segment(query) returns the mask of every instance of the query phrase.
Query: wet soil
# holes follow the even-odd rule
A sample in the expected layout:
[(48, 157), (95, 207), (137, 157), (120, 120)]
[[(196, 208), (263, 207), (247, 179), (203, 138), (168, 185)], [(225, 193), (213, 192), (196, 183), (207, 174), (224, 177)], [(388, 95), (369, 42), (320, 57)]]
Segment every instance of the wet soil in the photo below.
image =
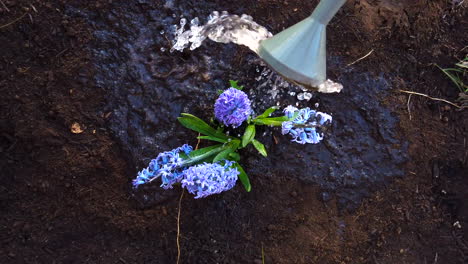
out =
[[(258, 78), (265, 67), (246, 48), (207, 42), (196, 51), (169, 54), (170, 26), (179, 22), (180, 16), (204, 18), (211, 10), (225, 10), (236, 14), (246, 13), (275, 33), (307, 16), (317, 2), (289, 1), (95, 1), (89, 3), (66, 1), (4, 1), (0, 3), (1, 96), (0, 103), (0, 193), (1, 263), (174, 263), (177, 255), (176, 238), (179, 188), (164, 193), (156, 186), (149, 186), (139, 192), (133, 192), (129, 185), (136, 172), (158, 153), (185, 143), (196, 144), (195, 136), (173, 121), (182, 112), (190, 112), (208, 120), (217, 89), (223, 89), (230, 78), (239, 80), (254, 101), (257, 112), (278, 103), (282, 106), (298, 102), (289, 92), (301, 92), (297, 87), (279, 88), (272, 93), (275, 75)], [(253, 150), (246, 150), (242, 161), (251, 176), (253, 191), (247, 194), (239, 185), (231, 192), (197, 201), (185, 193), (181, 206), (181, 263), (261, 263), (262, 249), (267, 263), (464, 263), (468, 262), (467, 231), (468, 221), (467, 196), (468, 180), (466, 139), (468, 114), (444, 103), (400, 93), (398, 89), (415, 91), (454, 101), (459, 90), (432, 64), (448, 67), (466, 54), (466, 3), (459, 5), (445, 1), (414, 2), (360, 0), (348, 2), (328, 27), (329, 76), (345, 84), (344, 93), (328, 95), (314, 94), (310, 101), (300, 101), (300, 106), (310, 106), (333, 114), (335, 122), (322, 145), (302, 146), (290, 143), (274, 129), (266, 127), (259, 138), (267, 145), (270, 154), (268, 159), (258, 157)], [(358, 63), (348, 65), (372, 50), (372, 54)]]

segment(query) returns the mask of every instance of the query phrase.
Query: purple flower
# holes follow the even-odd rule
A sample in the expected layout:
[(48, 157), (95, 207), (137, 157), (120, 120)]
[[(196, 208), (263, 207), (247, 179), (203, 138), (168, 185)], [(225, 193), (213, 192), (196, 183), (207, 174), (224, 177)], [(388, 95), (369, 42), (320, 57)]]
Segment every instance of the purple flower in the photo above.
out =
[(196, 199), (223, 192), (229, 190), (234, 187), (240, 173), (236, 168), (229, 168), (234, 163), (226, 160), (224, 166), (223, 166), (218, 163), (205, 163), (193, 166), (188, 168), (183, 172), (182, 187), (184, 187), (191, 193), (196, 195)]
[(140, 185), (151, 181), (161, 176), (162, 183), (161, 187), (165, 189), (172, 188), (172, 185), (178, 182), (180, 182), (183, 168), (181, 167), (183, 160), (179, 154), (182, 150), (187, 156), (191, 152), (193, 148), (185, 143), (182, 147), (177, 148), (170, 151), (160, 153), (155, 159), (151, 160), (148, 167), (139, 172), (137, 176), (133, 181), (133, 187), (136, 188)]
[(291, 121), (286, 121), (282, 123), (282, 135), (289, 134), (293, 137), (293, 141), (302, 144), (310, 143), (311, 144), (316, 144), (320, 142), (324, 137), (323, 133), (319, 133), (317, 130), (323, 126), (332, 122), (332, 117), (328, 114), (316, 111), (309, 108), (298, 109), (292, 106), (288, 106), (282, 111), (285, 113), (286, 117), (291, 118), (296, 117)]
[(237, 89), (233, 88), (229, 88), (220, 95), (216, 101), (214, 106), (215, 114), (216, 119), (223, 123), (227, 126), (231, 125), (235, 128), (239, 126), (248, 118), (252, 111), (251, 108), (251, 103), (246, 93)]

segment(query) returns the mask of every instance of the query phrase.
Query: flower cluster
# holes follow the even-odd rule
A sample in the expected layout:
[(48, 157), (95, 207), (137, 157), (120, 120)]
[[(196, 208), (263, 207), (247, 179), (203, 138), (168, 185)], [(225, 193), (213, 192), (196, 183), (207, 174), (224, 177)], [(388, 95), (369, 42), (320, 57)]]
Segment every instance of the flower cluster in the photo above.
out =
[(175, 183), (182, 183), (182, 187), (187, 189), (191, 194), (196, 194), (196, 198), (202, 198), (214, 194), (229, 190), (235, 186), (238, 176), (240, 172), (235, 168), (229, 168), (235, 163), (225, 159), (223, 166), (218, 163), (205, 163), (189, 167), (184, 166), (184, 159), (181, 158), (180, 153), (182, 151), (187, 155), (192, 151), (192, 147), (186, 144), (183, 146), (170, 151), (160, 153), (157, 158), (152, 160), (148, 167), (139, 172), (137, 178), (133, 180), (133, 185), (136, 189), (139, 185), (144, 184), (161, 177), (162, 184), (161, 187), (165, 189), (170, 189)]
[(282, 135), (289, 134), (293, 137), (293, 141), (302, 144), (310, 143), (311, 144), (316, 144), (320, 142), (323, 138), (323, 133), (316, 132), (318, 128), (324, 125), (328, 122), (331, 123), (332, 121), (332, 117), (326, 113), (318, 112), (309, 108), (298, 109), (292, 106), (288, 106), (283, 111), (288, 118), (295, 118), (291, 121), (287, 121), (282, 123)]
[(181, 158), (179, 153), (182, 151), (187, 155), (194, 149), (190, 146), (185, 144), (181, 147), (177, 148), (170, 151), (160, 153), (155, 159), (151, 160), (148, 167), (139, 172), (137, 176), (133, 181), (133, 185), (135, 188), (142, 184), (149, 182), (161, 176), (162, 183), (161, 187), (165, 189), (170, 189), (174, 183), (180, 182), (181, 178), (182, 170), (183, 170), (182, 165), (183, 159)]
[(191, 194), (196, 194), (195, 198), (202, 198), (214, 194), (229, 190), (234, 187), (240, 173), (236, 168), (230, 168), (234, 162), (226, 161), (225, 162), (224, 166), (217, 163), (205, 163), (190, 167), (183, 172), (182, 187), (185, 187)]
[(248, 118), (252, 111), (251, 108), (251, 103), (246, 93), (235, 88), (231, 87), (223, 92), (216, 101), (214, 107), (215, 113), (215, 117), (226, 126), (230, 125), (235, 128), (239, 126)]
[(242, 136), (230, 136), (228, 132), (224, 132), (225, 127), (221, 125), (216, 127), (189, 113), (182, 113), (178, 120), (183, 126), (199, 133), (198, 139), (209, 140), (217, 144), (192, 151), (192, 146), (186, 145), (167, 152), (163, 152), (150, 162), (149, 166), (141, 171), (133, 182), (134, 188), (160, 178), (162, 182), (161, 187), (167, 190), (179, 183), (198, 199), (223, 192), (232, 189), (239, 179), (247, 191), (251, 190), (250, 182), (247, 174), (240, 164), (233, 162), (242, 159), (237, 151), (251, 145), (262, 155), (266, 157), (267, 153), (265, 146), (256, 137), (256, 126), (281, 126), (283, 135), (289, 134), (293, 137), (292, 141), (302, 144), (317, 144), (324, 138), (323, 131), (324, 127), (332, 122), (332, 117), (327, 114), (306, 108), (300, 109), (288, 105), (283, 111), (285, 116), (275, 117), (270, 116), (278, 108), (270, 107), (258, 116), (250, 118), (252, 112), (251, 103), (246, 93), (241, 91), (242, 87), (238, 85), (236, 81), (230, 81), (231, 87), (223, 92), (216, 101), (214, 109), (216, 119), (225, 125), (237, 128), (246, 120), (247, 125)]

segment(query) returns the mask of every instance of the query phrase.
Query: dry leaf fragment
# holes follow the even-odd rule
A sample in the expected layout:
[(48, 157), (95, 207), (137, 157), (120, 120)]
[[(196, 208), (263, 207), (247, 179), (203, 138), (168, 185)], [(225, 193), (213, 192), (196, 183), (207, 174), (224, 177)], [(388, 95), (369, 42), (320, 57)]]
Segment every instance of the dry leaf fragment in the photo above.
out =
[(83, 132), (84, 131), (81, 127), (79, 123), (75, 122), (71, 125), (70, 129), (71, 131), (71, 132), (75, 134), (79, 134)]

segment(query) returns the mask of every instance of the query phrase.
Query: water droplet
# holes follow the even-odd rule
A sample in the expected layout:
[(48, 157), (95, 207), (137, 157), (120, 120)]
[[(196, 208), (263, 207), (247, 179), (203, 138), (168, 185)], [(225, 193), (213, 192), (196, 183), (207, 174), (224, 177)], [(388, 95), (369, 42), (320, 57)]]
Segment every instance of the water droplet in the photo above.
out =
[(166, 48), (162, 47), (160, 49), (161, 52), (165, 52), (166, 50)]
[(166, 32), (163, 30), (161, 30), (160, 33), (162, 35)]
[(191, 26), (198, 26), (199, 24), (199, 19), (200, 18), (196, 17), (195, 18), (191, 20)]

